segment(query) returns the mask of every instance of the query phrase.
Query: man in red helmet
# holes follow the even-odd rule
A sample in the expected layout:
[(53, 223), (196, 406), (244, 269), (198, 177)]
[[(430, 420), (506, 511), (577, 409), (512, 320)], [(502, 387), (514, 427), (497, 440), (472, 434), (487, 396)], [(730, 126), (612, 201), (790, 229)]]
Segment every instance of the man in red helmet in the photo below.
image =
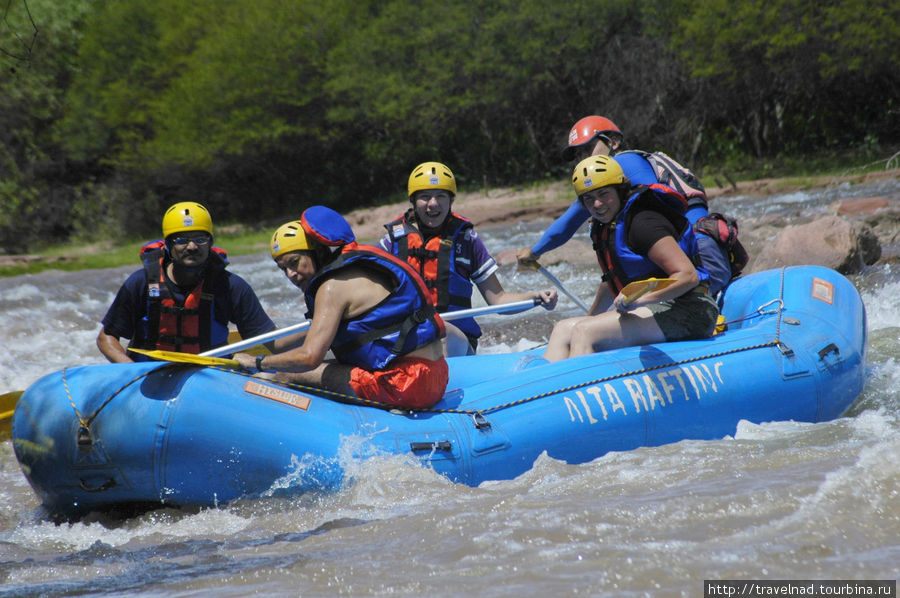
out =
[[(689, 205), (686, 216), (693, 223), (708, 215), (708, 206), (702, 185), (694, 178), (695, 187), (679, 188), (670, 178), (662, 181), (650, 160), (668, 159), (664, 154), (651, 154), (637, 150), (623, 151), (624, 135), (614, 122), (603, 116), (591, 115), (578, 120), (570, 130), (562, 156), (566, 160), (579, 162), (587, 157), (599, 155), (615, 156), (627, 178), (634, 186), (661, 183), (669, 185), (688, 197)], [(517, 259), (520, 267), (536, 267), (537, 261), (541, 255), (562, 245), (569, 240), (589, 217), (589, 213), (580, 202), (576, 199), (565, 213), (552, 223), (535, 245), (517, 250)], [(729, 257), (714, 239), (706, 235), (698, 235), (703, 266), (710, 272), (709, 291), (714, 296), (730, 282), (732, 274)]]
[(614, 155), (624, 140), (624, 136), (614, 122), (605, 117), (592, 115), (581, 119), (573, 125), (568, 136), (568, 145), (562, 150), (562, 155), (565, 160), (570, 161), (574, 159), (578, 162), (592, 155)]

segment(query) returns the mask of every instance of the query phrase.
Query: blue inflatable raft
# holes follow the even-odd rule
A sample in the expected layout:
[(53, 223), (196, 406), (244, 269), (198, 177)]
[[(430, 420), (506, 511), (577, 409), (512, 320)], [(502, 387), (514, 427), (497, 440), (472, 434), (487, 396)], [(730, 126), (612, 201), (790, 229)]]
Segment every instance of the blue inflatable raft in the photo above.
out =
[(72, 517), (93, 510), (135, 505), (212, 506), (239, 499), (340, 489), (344, 481), (343, 459), (350, 444), (362, 453), (350, 458), (379, 454), (409, 454), (454, 481), (474, 486), (486, 480), (508, 479), (527, 471), (542, 452), (569, 463), (585, 463), (606, 453), (693, 439), (715, 439), (734, 434), (739, 420), (758, 422), (781, 420), (819, 422), (839, 417), (864, 389), (866, 314), (857, 290), (845, 277), (828, 268), (805, 266), (752, 274), (738, 280), (727, 290), (723, 310), (729, 329), (708, 340), (655, 344), (600, 353), (549, 364), (538, 351), (451, 358), (451, 378), (445, 398), (430, 411), (397, 413), (304, 388), (291, 388), (226, 369), (160, 363), (118, 364), (71, 367), (38, 380), (21, 397), (11, 425), (15, 451), (26, 477), (51, 513)]

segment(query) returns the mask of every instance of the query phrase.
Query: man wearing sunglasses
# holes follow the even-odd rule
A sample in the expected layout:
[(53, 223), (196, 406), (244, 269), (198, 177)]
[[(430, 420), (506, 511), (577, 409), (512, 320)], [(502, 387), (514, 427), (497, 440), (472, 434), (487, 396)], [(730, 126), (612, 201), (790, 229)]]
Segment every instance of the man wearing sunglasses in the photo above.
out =
[(213, 227), (210, 215), (204, 206), (194, 202), (180, 202), (170, 207), (163, 216), (162, 227), (164, 239), (147, 244), (140, 250), (144, 267), (130, 275), (120, 288), (116, 297), (102, 321), (102, 327), (97, 338), (97, 347), (109, 361), (121, 363), (144, 360), (144, 356), (129, 351), (119, 342), (121, 337), (130, 339), (129, 348), (176, 351), (196, 354), (228, 343), (228, 322), (235, 323), (243, 339), (260, 335), (275, 329), (275, 325), (265, 312), (251, 287), (240, 277), (226, 270), (227, 256), (223, 250), (213, 246)]

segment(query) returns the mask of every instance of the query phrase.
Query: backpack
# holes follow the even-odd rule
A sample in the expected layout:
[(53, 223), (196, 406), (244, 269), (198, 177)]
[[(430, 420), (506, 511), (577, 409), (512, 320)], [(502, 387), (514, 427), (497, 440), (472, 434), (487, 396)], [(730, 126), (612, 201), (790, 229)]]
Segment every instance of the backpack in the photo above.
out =
[(724, 252), (728, 255), (731, 268), (732, 279), (738, 277), (749, 261), (749, 257), (745, 249), (738, 239), (739, 228), (736, 219), (714, 212), (698, 220), (694, 225), (694, 232), (705, 234), (713, 238)]
[(637, 153), (649, 162), (659, 183), (669, 186), (684, 196), (690, 207), (699, 203), (705, 206), (707, 205), (707, 198), (704, 187), (696, 176), (688, 169), (663, 152), (659, 151), (651, 153), (639, 150), (628, 150), (620, 153)]

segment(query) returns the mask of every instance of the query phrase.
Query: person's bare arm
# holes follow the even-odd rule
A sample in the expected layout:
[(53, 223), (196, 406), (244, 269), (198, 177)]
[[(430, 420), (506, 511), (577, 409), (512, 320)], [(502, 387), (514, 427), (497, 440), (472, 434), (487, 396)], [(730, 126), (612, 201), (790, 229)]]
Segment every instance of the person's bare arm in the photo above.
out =
[(103, 355), (112, 363), (132, 363), (133, 361), (127, 354), (125, 349), (121, 344), (118, 337), (107, 333), (104, 327), (102, 327), (97, 337), (96, 342), (98, 348)]
[[(314, 369), (322, 364), (338, 330), (341, 320), (354, 317), (371, 308), (388, 295), (387, 289), (380, 283), (351, 269), (347, 272), (340, 272), (332, 278), (323, 283), (316, 292), (314, 316), (302, 346), (264, 358), (264, 369), (277, 371), (301, 373)], [(245, 368), (252, 369), (257, 365), (255, 357), (240, 352), (233, 357)]]
[(699, 280), (697, 272), (692, 262), (679, 246), (674, 238), (670, 236), (666, 236), (659, 239), (650, 249), (647, 256), (666, 273), (667, 277), (677, 280), (670, 286), (657, 290), (648, 292), (629, 305), (624, 304), (625, 297), (620, 293), (614, 300), (617, 311), (629, 311), (641, 306), (660, 302), (678, 297), (697, 286)]
[(550, 310), (554, 309), (558, 300), (558, 292), (554, 289), (545, 289), (540, 291), (530, 292), (509, 292), (505, 291), (496, 274), (493, 274), (477, 285), (478, 288), (488, 305), (493, 305), (516, 302), (535, 298), (540, 299), (544, 308)]

